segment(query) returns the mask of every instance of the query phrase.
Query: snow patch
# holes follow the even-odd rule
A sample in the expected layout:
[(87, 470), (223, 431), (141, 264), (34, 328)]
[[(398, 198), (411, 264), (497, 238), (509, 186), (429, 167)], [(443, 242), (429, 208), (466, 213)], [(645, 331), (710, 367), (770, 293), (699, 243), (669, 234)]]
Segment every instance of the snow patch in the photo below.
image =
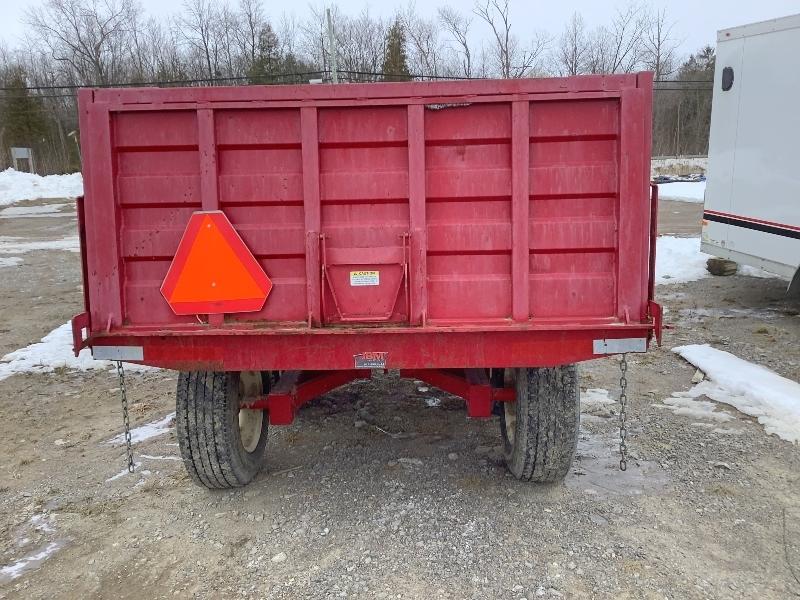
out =
[(778, 276), (756, 267), (754, 267), (747, 265), (743, 265), (739, 264), (737, 271), (737, 274), (747, 276), (759, 278), (778, 278)]
[(690, 363), (705, 372), (708, 379), (696, 385), (687, 394), (696, 397), (702, 394), (715, 401), (727, 404), (748, 415), (756, 417), (767, 433), (776, 435), (782, 439), (795, 443), (800, 442), (800, 384), (783, 377), (768, 369), (707, 345), (708, 344), (682, 346), (671, 349)]
[(441, 406), (441, 401), (439, 398), (431, 397), (426, 397), (424, 400), (427, 406), (432, 408)]
[(42, 217), (71, 217), (75, 215), (75, 211), (61, 211), (62, 207), (72, 206), (66, 203), (56, 203), (38, 206), (12, 206), (0, 211), (0, 218)]
[(609, 391), (604, 389), (596, 388), (590, 388), (580, 394), (580, 401), (582, 405), (587, 407), (592, 406), (596, 406), (612, 404), (616, 402), (609, 395)]
[(44, 533), (55, 533), (55, 527), (51, 523), (54, 515), (36, 514), (31, 517), (29, 521), (34, 528), (36, 530), (40, 531)]
[(63, 545), (60, 542), (54, 541), (48, 543), (44, 548), (34, 553), (20, 559), (12, 564), (4, 566), (0, 569), (0, 582), (13, 580), (21, 576), (27, 571), (32, 569), (38, 566), (57, 551)]
[(22, 263), (22, 258), (18, 257), (6, 257), (0, 256), (0, 268), (7, 267), (16, 267)]
[[(105, 482), (108, 483), (119, 479), (129, 474), (129, 472), (127, 465), (123, 470), (109, 478), (106, 479)], [(140, 462), (134, 462), (134, 469), (139, 469), (142, 463)]]
[(71, 236), (58, 240), (44, 240), (26, 241), (22, 238), (0, 236), (0, 254), (20, 254), (33, 251), (46, 250), (65, 250), (75, 252), (80, 252), (80, 244), (78, 236)]
[(706, 262), (710, 255), (700, 252), (700, 237), (683, 238), (671, 236), (662, 236), (657, 239), (656, 260), (656, 284), (683, 283), (697, 280), (709, 276), (706, 266)]
[(705, 393), (701, 388), (705, 387), (701, 384), (709, 382), (702, 382), (687, 392), (675, 392), (672, 397), (665, 399), (662, 404), (654, 404), (653, 406), (670, 410), (675, 414), (697, 419), (706, 419), (714, 421), (723, 422), (729, 421), (735, 418), (728, 413), (716, 410), (717, 404), (710, 401), (696, 400), (695, 398)]
[[(64, 368), (85, 371), (91, 369), (110, 369), (114, 364), (109, 361), (94, 360), (89, 350), (84, 348), (76, 358), (72, 348), (73, 343), (71, 322), (67, 322), (44, 336), (40, 341), (18, 350), (12, 352), (0, 358), (0, 381), (19, 373), (48, 373), (60, 368)], [(141, 371), (151, 369), (142, 365), (128, 364), (125, 370), (134, 371)]]
[(34, 174), (21, 172), (10, 168), (0, 172), (0, 206), (12, 204), (24, 200), (31, 200), (45, 198), (73, 198), (83, 195), (83, 185), (81, 173), (41, 176)]
[(140, 454), (139, 457), (150, 460), (176, 461), (181, 461), (182, 459), (177, 456), (166, 456), (154, 455)]
[(659, 199), (672, 200), (695, 203), (703, 203), (706, 186), (706, 181), (700, 181), (694, 182), (682, 181), (662, 184), (659, 184), (658, 189)]
[[(177, 413), (173, 412), (159, 420), (148, 423), (130, 430), (132, 444), (136, 444), (151, 438), (167, 433), (174, 427), (174, 420)], [(103, 443), (111, 445), (118, 445), (126, 443), (124, 433), (121, 433)]]
[[(37, 567), (65, 544), (60, 539), (47, 542), (36, 551), (10, 564), (0, 567), (0, 583), (14, 580), (29, 571)], [(46, 536), (55, 533), (56, 529), (53, 523), (55, 514), (38, 513), (30, 517), (28, 524), (35, 531)], [(17, 539), (15, 543), (17, 547), (23, 547), (30, 543), (31, 539), (28, 535)]]

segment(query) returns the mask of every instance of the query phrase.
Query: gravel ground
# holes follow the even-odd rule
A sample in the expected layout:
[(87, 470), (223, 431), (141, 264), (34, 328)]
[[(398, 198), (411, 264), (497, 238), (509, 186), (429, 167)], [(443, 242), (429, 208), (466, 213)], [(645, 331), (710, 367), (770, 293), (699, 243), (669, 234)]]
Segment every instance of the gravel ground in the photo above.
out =
[[(15, 375), (0, 382), (0, 584), (0, 598), (481, 598), (792, 598), (800, 594), (800, 542), (800, 448), (766, 434), (756, 421), (720, 404), (711, 418), (681, 416), (661, 404), (674, 392), (689, 390), (694, 369), (668, 349), (684, 343), (709, 343), (800, 381), (800, 306), (783, 298), (784, 282), (736, 276), (659, 287), (657, 295), (668, 311), (664, 347), (630, 359), (631, 464), (624, 474), (617, 469), (617, 403), (584, 405), (577, 460), (564, 485), (541, 486), (519, 483), (507, 474), (500, 458), (498, 422), (466, 420), (462, 401), (391, 373), (341, 388), (302, 410), (293, 427), (271, 429), (267, 467), (250, 487), (234, 492), (212, 492), (193, 486), (178, 459), (174, 430), (135, 445), (138, 473), (124, 476), (124, 449), (104, 443), (122, 430), (116, 377), (105, 371)], [(63, 251), (26, 252), (21, 266), (0, 268), (0, 353), (36, 341), (80, 310), (78, 255)], [(129, 373), (133, 422), (143, 425), (174, 411), (175, 372)], [(73, 233), (74, 219), (44, 217), (0, 220), (0, 236), (58, 239)], [(618, 398), (617, 359), (609, 358), (581, 365), (581, 388), (603, 389)], [(666, 232), (693, 233), (694, 207), (664, 205)]]

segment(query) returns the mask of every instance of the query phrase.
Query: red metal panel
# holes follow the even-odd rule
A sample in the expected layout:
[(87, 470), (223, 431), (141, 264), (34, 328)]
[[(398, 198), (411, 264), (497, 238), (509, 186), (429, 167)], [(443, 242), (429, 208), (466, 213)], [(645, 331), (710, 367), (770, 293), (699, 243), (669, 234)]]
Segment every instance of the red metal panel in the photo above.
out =
[(218, 185), (217, 154), (215, 136), (214, 111), (210, 109), (201, 109), (197, 111), (199, 156), (200, 162), (200, 178), (202, 207), (204, 211), (213, 211), (219, 209)]
[[(657, 234), (657, 207), (658, 197), (656, 188), (655, 199), (651, 199), (651, 205), (649, 209), (650, 226), (648, 231), (647, 223), (643, 224), (644, 232), (641, 242), (641, 272), (649, 275), (641, 278), (641, 298), (651, 301), (654, 299), (654, 289), (649, 284), (649, 277), (655, 277), (655, 238)], [(644, 135), (643, 146), (649, 150), (652, 146), (652, 131), (653, 83), (654, 74), (650, 72), (637, 74), (637, 89), (641, 90), (643, 107)], [(642, 165), (645, 193), (647, 193), (650, 180), (650, 170), (651, 164), (649, 151)], [(657, 328), (658, 342), (660, 346), (660, 324)], [(644, 312), (649, 315), (649, 309)]]
[[(649, 213), (646, 193), (652, 76), (637, 74), (533, 80), (224, 88), (93, 90), (79, 94), (86, 184), (87, 280), (92, 343), (101, 343), (109, 327), (112, 339), (142, 339), (147, 363), (282, 369), (351, 369), (353, 353), (390, 351), (391, 366), (419, 368), (554, 364), (591, 357), (591, 338), (645, 336), (653, 328), (648, 312), (650, 264)], [(228, 316), (224, 322), (199, 325), (193, 315), (174, 316), (158, 292), (192, 211), (218, 205), (275, 286), (262, 310)], [(374, 285), (365, 285), (357, 271), (375, 271)], [(513, 352), (500, 346), (500, 337), (514, 345)]]
[[(358, 322), (402, 322), (408, 320), (408, 280), (407, 243), (410, 228), (408, 162), (408, 114), (405, 108), (368, 106), (319, 110), (321, 229), (323, 238), (321, 259), (323, 263), (323, 323)], [(374, 273), (374, 283), (367, 285), (353, 284), (352, 272)], [(391, 259), (381, 256), (381, 252), (395, 255)], [(373, 261), (364, 260), (372, 255)]]
[(616, 213), (618, 181), (617, 156), (618, 148), (619, 98), (604, 98), (580, 101), (531, 102), (531, 111), (530, 253), (531, 309), (534, 318), (612, 317), (615, 313), (616, 301), (615, 293)]
[[(529, 165), (530, 137), (530, 103), (518, 101), (512, 104), (512, 280), (512, 316), (515, 321), (527, 321), (530, 316), (529, 250), (531, 242), (529, 237), (530, 173)], [(536, 239), (535, 233), (532, 239)]]
[(649, 205), (648, 199), (649, 171), (644, 170), (649, 163), (647, 152), (632, 152), (632, 148), (643, 148), (648, 138), (645, 133), (649, 123), (649, 113), (644, 104), (645, 98), (643, 90), (636, 88), (622, 90), (620, 124), (619, 189), (617, 223), (617, 316), (626, 322), (643, 320), (646, 315), (646, 299), (643, 295), (649, 277), (642, 259), (648, 237)]
[(424, 107), (420, 105), (408, 106), (408, 156), (410, 251), (410, 293), (409, 322), (413, 325), (424, 325), (428, 315), (427, 300), (427, 227), (425, 185), (425, 120)]
[(428, 280), (427, 292), (428, 316), (431, 322), (511, 319), (512, 313), (512, 274), (511, 265), (512, 243), (512, 111), (510, 102), (485, 104), (447, 105), (427, 110), (425, 127), (426, 165)]
[(580, 326), (574, 322), (534, 329), (513, 330), (495, 324), (479, 330), (465, 331), (464, 325), (420, 328), (369, 328), (299, 329), (289, 332), (265, 332), (256, 328), (235, 333), (229, 329), (184, 330), (181, 335), (176, 327), (169, 336), (156, 329), (132, 337), (129, 331), (95, 338), (94, 344), (144, 346), (144, 363), (180, 370), (261, 370), (266, 366), (276, 370), (345, 370), (353, 368), (355, 355), (376, 349), (387, 353), (386, 368), (484, 368), (501, 363), (504, 367), (557, 366), (594, 358), (593, 339), (646, 338), (653, 327), (649, 324), (624, 327), (617, 325)]
[(319, 141), (317, 109), (313, 107), (301, 108), (302, 162), (303, 184), (303, 205), (305, 217), (305, 248), (306, 312), (309, 326), (318, 326), (321, 322), (321, 270), (320, 253), (321, 217), (319, 171)]
[(83, 283), (89, 287), (90, 319), (95, 332), (121, 326), (123, 322), (122, 288), (123, 270), (119, 249), (120, 218), (115, 192), (111, 124), (108, 109), (103, 103), (92, 102), (92, 91), (81, 90), (80, 98), (82, 108), (79, 112), (82, 130), (86, 132), (83, 143), (90, 148), (89, 155), (92, 167), (87, 174), (85, 196), (89, 200), (84, 203), (86, 226), (86, 260), (90, 281)]

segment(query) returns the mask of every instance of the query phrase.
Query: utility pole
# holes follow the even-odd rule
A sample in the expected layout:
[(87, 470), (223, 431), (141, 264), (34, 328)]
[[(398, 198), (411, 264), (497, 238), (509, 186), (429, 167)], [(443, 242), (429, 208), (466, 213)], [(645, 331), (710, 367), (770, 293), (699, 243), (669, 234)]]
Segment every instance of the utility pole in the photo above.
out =
[(335, 41), (335, 37), (332, 19), (330, 9), (326, 9), (327, 21), (327, 29), (329, 45), (329, 52), (331, 59), (331, 72), (333, 84), (339, 84), (337, 61), (337, 50)]

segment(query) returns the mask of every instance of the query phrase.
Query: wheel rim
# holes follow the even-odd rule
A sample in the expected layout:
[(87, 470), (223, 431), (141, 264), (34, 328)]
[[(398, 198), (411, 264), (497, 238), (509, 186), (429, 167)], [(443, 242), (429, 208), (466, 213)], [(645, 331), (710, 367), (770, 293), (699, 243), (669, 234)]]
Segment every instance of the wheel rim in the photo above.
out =
[(506, 436), (510, 445), (513, 446), (515, 440), (516, 424), (517, 419), (516, 416), (516, 402), (504, 402), (504, 415)]
[[(507, 442), (510, 448), (513, 448), (515, 440), (517, 421), (517, 400), (503, 403), (503, 415)], [(518, 395), (519, 392), (517, 384), (516, 369), (509, 368), (504, 370), (504, 386), (516, 389)]]
[(241, 441), (246, 452), (251, 453), (256, 449), (260, 440), (263, 421), (263, 410), (239, 409), (238, 417)]
[[(252, 453), (257, 448), (261, 438), (264, 415), (264, 411), (239, 407), (238, 420), (241, 442), (244, 449), (247, 453)], [(254, 371), (240, 372), (239, 384), (240, 398), (243, 403), (260, 396), (263, 392), (261, 373)]]

